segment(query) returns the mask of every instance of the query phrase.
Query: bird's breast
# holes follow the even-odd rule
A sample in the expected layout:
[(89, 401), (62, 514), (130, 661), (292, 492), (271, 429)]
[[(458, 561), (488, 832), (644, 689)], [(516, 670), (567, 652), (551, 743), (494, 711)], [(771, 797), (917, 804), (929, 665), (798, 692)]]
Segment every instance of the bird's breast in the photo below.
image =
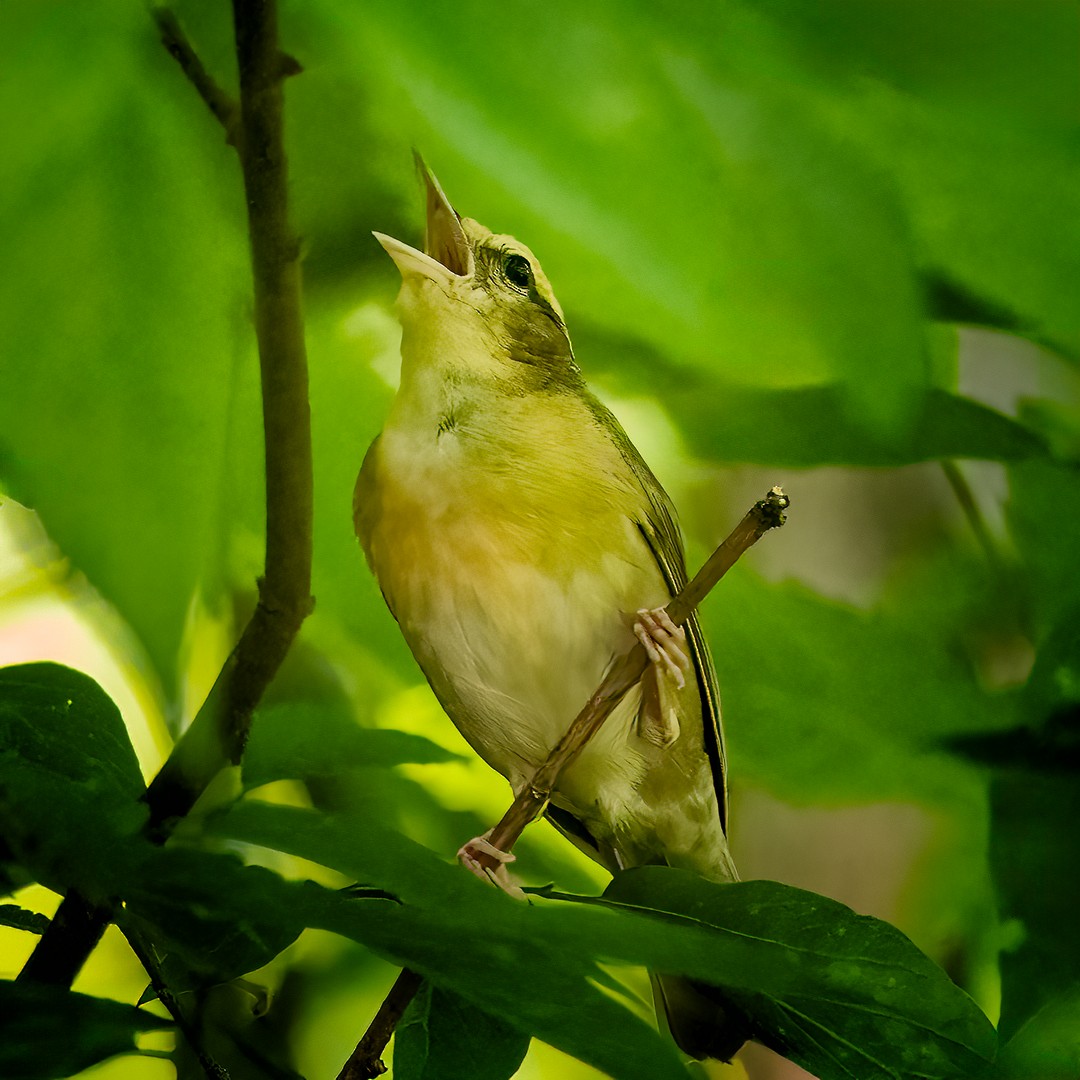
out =
[[(425, 432), (388, 427), (381, 439), (370, 496), (375, 506), (364, 541), (373, 568), (412, 649), (449, 714), (476, 751), (515, 783), (540, 762), (596, 687), (612, 659), (633, 644), (631, 617), (636, 608), (663, 603), (667, 591), (635, 523), (631, 479), (621, 474), (617, 451), (599, 439), (590, 446), (575, 428), (556, 441), (484, 440), (461, 420), (428, 426)], [(626, 739), (609, 723), (603, 739)], [(591, 752), (610, 755), (612, 748), (598, 741)]]

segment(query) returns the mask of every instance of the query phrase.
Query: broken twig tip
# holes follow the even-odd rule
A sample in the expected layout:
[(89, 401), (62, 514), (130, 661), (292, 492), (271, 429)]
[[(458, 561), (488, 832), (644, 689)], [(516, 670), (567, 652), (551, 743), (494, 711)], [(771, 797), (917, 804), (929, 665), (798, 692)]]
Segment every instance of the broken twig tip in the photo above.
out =
[(754, 510), (762, 525), (762, 531), (783, 526), (787, 520), (785, 512), (790, 505), (790, 499), (780, 486), (773, 486), (762, 500), (755, 504)]

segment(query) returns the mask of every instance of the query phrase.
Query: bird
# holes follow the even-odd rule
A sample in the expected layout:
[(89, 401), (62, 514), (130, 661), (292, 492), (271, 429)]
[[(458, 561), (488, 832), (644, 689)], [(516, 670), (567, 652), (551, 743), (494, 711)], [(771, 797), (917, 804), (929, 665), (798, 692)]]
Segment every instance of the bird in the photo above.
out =
[[(611, 412), (591, 393), (578, 366), (561, 306), (531, 249), (455, 212), (437, 179), (416, 155), (426, 195), (426, 227), (423, 251), (382, 233), (373, 233), (401, 273), (397, 310), (402, 327), (400, 383), (381, 432), (366, 452), (352, 498), (355, 531), (390, 611), (444, 711), (478, 755), (520, 792), (617, 658), (641, 640), (651, 659), (645, 673), (557, 782), (545, 814), (564, 836), (610, 872), (656, 864), (688, 869), (719, 883), (738, 879), (727, 841), (726, 758), (715, 671), (697, 616), (676, 628), (663, 609), (686, 580), (683, 546), (673, 503)], [(654, 997), (676, 1043), (691, 1057), (729, 1060), (748, 1035), (742, 1017), (716, 990), (681, 976), (653, 976)], [(478, 836), (458, 852), (467, 865), (491, 845)]]

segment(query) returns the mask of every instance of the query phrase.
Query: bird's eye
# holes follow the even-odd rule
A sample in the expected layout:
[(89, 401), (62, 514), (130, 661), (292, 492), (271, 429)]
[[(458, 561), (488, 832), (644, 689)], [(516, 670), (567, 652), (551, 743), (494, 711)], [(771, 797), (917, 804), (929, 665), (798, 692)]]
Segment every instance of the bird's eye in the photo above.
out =
[(531, 266), (527, 258), (519, 254), (509, 253), (503, 256), (502, 269), (505, 277), (512, 285), (526, 291), (533, 283), (533, 275)]

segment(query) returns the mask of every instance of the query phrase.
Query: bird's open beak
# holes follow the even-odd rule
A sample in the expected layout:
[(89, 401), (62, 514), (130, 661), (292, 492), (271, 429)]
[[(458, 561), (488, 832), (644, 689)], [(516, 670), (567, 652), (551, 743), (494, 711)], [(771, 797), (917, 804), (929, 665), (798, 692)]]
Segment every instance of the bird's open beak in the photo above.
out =
[(420, 155), (416, 153), (415, 160), (426, 187), (427, 220), (424, 253), (378, 231), (373, 234), (397, 265), (404, 278), (415, 273), (446, 284), (455, 277), (465, 276), (472, 272), (473, 264), (472, 253), (463, 231), (459, 217), (447, 199), (434, 175), (428, 170)]

